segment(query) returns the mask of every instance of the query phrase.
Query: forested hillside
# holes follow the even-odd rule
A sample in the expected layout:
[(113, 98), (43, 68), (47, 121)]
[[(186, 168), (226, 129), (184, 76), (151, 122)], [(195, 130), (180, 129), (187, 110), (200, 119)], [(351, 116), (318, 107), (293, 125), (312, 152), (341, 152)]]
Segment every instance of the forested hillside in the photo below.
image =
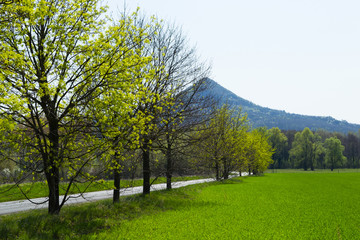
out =
[(208, 83), (211, 87), (209, 89), (207, 94), (213, 95), (218, 100), (220, 105), (227, 103), (233, 106), (241, 106), (244, 112), (248, 113), (248, 118), (253, 128), (261, 127), (265, 126), (269, 129), (275, 127), (277, 127), (283, 130), (302, 130), (306, 127), (308, 127), (312, 130), (322, 129), (333, 132), (340, 132), (344, 133), (351, 132), (358, 132), (360, 125), (348, 123), (347, 121), (340, 121), (331, 117), (305, 116), (307, 115), (294, 114), (288, 113), (284, 111), (271, 109), (270, 108), (262, 107), (240, 97), (220, 85), (211, 79), (208, 79)]

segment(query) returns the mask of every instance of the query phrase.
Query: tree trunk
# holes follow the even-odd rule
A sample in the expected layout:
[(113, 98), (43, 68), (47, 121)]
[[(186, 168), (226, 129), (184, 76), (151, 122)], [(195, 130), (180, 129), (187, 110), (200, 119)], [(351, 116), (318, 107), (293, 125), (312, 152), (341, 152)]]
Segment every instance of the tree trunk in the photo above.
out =
[(229, 169), (227, 165), (228, 165), (227, 162), (226, 158), (224, 158), (223, 161), (224, 165), (224, 169), (223, 174), (224, 179), (228, 179), (229, 175)]
[(166, 159), (167, 157), (166, 172), (167, 188), (167, 189), (171, 189), (172, 187), (172, 164), (171, 153), (171, 149), (167, 149)]
[(143, 154), (142, 158), (143, 162), (143, 194), (150, 194), (150, 173), (150, 151), (148, 143), (149, 145), (149, 140), (146, 139), (144, 142), (143, 149), (142, 148)]
[(115, 169), (114, 172), (114, 184), (113, 199), (113, 203), (116, 203), (120, 201), (120, 173), (119, 171)]
[(171, 173), (167, 173), (166, 175), (167, 179), (166, 186), (168, 190), (172, 189), (172, 174)]
[(355, 158), (356, 157), (352, 156), (352, 168), (356, 168), (356, 167), (355, 164), (356, 166), (355, 159)]
[(115, 165), (114, 172), (114, 184), (113, 199), (113, 203), (116, 203), (120, 201), (120, 177), (121, 179), (120, 172), (120, 165), (118, 157), (118, 152), (116, 151), (114, 156), (117, 164)]
[(120, 175), (116, 170), (114, 173), (114, 186), (115, 188), (113, 192), (113, 203), (118, 203), (120, 200)]
[(59, 133), (58, 135), (59, 128), (57, 120), (54, 113), (48, 117), (49, 123), (49, 136), (50, 148), (49, 155), (45, 156), (45, 160), (44, 164), (45, 168), (45, 174), (47, 179), (49, 192), (49, 197), (48, 214), (59, 214), (61, 208), (59, 198), (59, 188), (60, 176), (59, 167), (60, 163), (58, 158), (59, 148)]
[(58, 168), (53, 166), (46, 174), (47, 182), (48, 182), (49, 196), (48, 213), (51, 214), (59, 214), (60, 212), (59, 192), (59, 170)]
[(308, 167), (307, 166), (307, 160), (308, 159), (304, 158), (303, 167), (304, 171), (307, 171)]
[(172, 155), (171, 146), (172, 148), (170, 141), (170, 137), (168, 133), (166, 136), (167, 141), (166, 158), (166, 187), (168, 190), (172, 188)]
[(216, 174), (216, 180), (219, 181), (220, 179), (220, 175), (219, 170), (220, 172), (219, 165), (218, 161), (217, 160), (215, 164)]
[(311, 171), (314, 171), (314, 164), (313, 164), (315, 160), (313, 160), (312, 159), (311, 164), (310, 168), (311, 166)]

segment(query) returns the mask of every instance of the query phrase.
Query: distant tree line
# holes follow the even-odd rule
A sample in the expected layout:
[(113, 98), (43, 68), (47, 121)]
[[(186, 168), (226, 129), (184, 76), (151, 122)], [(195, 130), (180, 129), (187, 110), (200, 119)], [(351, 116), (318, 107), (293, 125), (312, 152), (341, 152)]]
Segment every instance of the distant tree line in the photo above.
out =
[(360, 168), (360, 133), (349, 132), (347, 134), (322, 130), (312, 131), (308, 128), (306, 128), (302, 131), (288, 130), (281, 130), (278, 128), (273, 128), (268, 130), (270, 135), (269, 142), (275, 151), (272, 157), (274, 162), (270, 166), (270, 168), (276, 168), (280, 169), (285, 168), (300, 168), (306, 170), (325, 169), (329, 169), (333, 170), (337, 168)]

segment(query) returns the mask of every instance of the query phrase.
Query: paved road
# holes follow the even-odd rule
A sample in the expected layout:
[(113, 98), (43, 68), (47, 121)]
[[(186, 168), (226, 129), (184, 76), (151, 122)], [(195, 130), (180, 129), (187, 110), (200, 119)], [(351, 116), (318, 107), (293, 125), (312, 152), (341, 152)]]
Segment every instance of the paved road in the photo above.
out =
[[(48, 206), (47, 200), (46, 196), (41, 198), (30, 199), (36, 203), (43, 203), (41, 204), (34, 204), (27, 200), (20, 200), (16, 201), (4, 202), (0, 203), (0, 215), (14, 213), (27, 210), (47, 208)], [(90, 201), (94, 201), (111, 198), (113, 197), (113, 190), (104, 190), (106, 191), (91, 192), (85, 193), (81, 196), (78, 194), (71, 195), (69, 200), (65, 203), (68, 204), (82, 203)], [(211, 178), (203, 179), (186, 181), (174, 182), (172, 186), (174, 188), (184, 187), (184, 186), (206, 182), (215, 181)], [(136, 187), (121, 189), (120, 196), (132, 195), (142, 193), (142, 186), (138, 186), (140, 187)], [(156, 191), (166, 189), (166, 183), (160, 184), (155, 184), (151, 186), (151, 191)], [(63, 196), (61, 196), (60, 201), (62, 200)]]
[[(9, 214), (27, 210), (47, 208), (48, 206), (47, 200), (46, 196), (41, 198), (30, 199), (36, 203), (43, 203), (41, 204), (34, 204), (27, 200), (20, 200), (16, 201), (4, 202), (0, 203), (0, 215)], [(73, 204), (112, 198), (113, 196), (113, 190), (106, 190), (103, 191), (83, 193), (82, 196), (78, 194), (70, 195), (70, 197), (66, 204)], [(172, 185), (173, 188), (178, 188), (190, 185), (201, 183), (214, 181), (216, 179), (210, 178), (202, 179), (185, 181), (173, 182)], [(138, 186), (140, 187), (136, 187), (121, 189), (120, 195), (123, 196), (132, 195), (142, 193), (142, 186)], [(166, 189), (166, 182), (161, 184), (155, 184), (151, 186), (151, 191), (156, 191)], [(247, 173), (243, 173), (242, 176), (248, 175)], [(63, 196), (60, 196), (60, 201), (62, 200)]]

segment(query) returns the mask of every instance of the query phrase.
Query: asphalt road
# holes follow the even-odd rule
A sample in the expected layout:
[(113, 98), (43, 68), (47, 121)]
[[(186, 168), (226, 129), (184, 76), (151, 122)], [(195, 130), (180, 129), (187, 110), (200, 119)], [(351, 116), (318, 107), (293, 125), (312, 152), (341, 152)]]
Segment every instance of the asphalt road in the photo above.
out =
[[(4, 202), (0, 203), (0, 215), (9, 214), (28, 210), (48, 208), (47, 197), (31, 199), (32, 202), (25, 200), (12, 201), (8, 202)], [(106, 190), (102, 191), (83, 193), (82, 195), (78, 194), (70, 195), (70, 197), (66, 203), (66, 205), (71, 204), (82, 203), (86, 202), (112, 198), (113, 196), (113, 190)], [(216, 179), (210, 178), (202, 179), (185, 181), (173, 182), (172, 184), (172, 188), (178, 188), (190, 185), (201, 183), (214, 181)], [(127, 188), (121, 189), (120, 196), (124, 196), (138, 194), (142, 193), (142, 185), (137, 187)], [(166, 189), (166, 182), (161, 184), (155, 184), (151, 186), (151, 191), (156, 191)], [(248, 175), (247, 173), (243, 173), (242, 176)], [(60, 196), (60, 203), (63, 197), (64, 196)], [(40, 203), (42, 204), (35, 204), (31, 202)]]
[[(45, 197), (39, 198), (31, 199), (32, 202), (25, 200), (12, 201), (8, 202), (4, 202), (0, 203), (0, 215), (9, 214), (28, 210), (37, 209), (48, 208), (47, 198)], [(70, 197), (66, 204), (73, 204), (99, 200), (111, 198), (113, 197), (113, 190), (104, 190), (106, 191), (90, 192), (81, 194), (83, 195), (78, 194), (70, 195)], [(212, 177), (207, 179), (203, 179), (184, 181), (174, 182), (172, 185), (173, 188), (177, 188), (199, 183), (215, 181)], [(125, 188), (120, 190), (120, 196), (124, 196), (138, 194), (142, 193), (142, 186), (137, 187)], [(161, 184), (155, 184), (151, 186), (151, 191), (156, 191), (166, 189), (166, 182)], [(60, 201), (62, 200), (63, 196), (60, 196)], [(43, 204), (35, 204), (31, 202), (39, 203)]]

